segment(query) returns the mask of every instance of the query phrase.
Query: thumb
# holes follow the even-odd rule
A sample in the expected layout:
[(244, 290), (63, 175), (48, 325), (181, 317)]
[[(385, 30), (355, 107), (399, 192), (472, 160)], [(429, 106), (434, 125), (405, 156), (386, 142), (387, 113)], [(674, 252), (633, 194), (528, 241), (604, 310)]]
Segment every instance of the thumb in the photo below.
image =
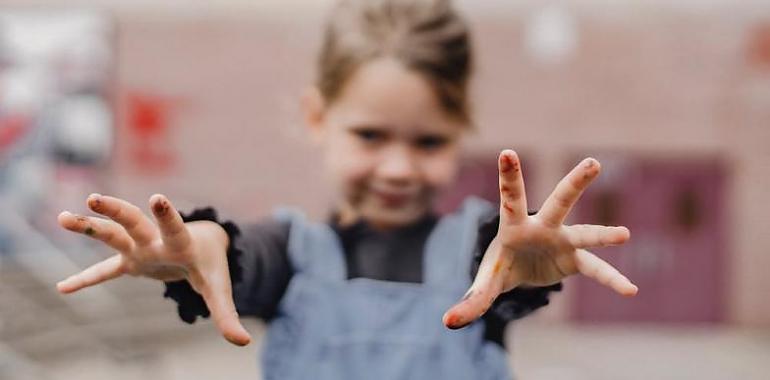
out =
[(233, 300), (229, 275), (226, 271), (224, 275), (214, 275), (210, 276), (204, 281), (195, 281), (196, 276), (191, 273), (190, 278), (191, 282), (197, 282), (202, 285), (193, 286), (199, 291), (211, 313), (211, 316), (217, 328), (226, 340), (233, 344), (240, 346), (244, 346), (250, 344), (251, 338), (249, 334), (240, 322)]
[(500, 286), (490, 282), (483, 282), (475, 281), (462, 299), (445, 313), (443, 317), (443, 322), (445, 326), (451, 329), (461, 329), (482, 316), (489, 308), (500, 293)]
[(474, 281), (470, 288), (459, 302), (450, 308), (443, 316), (443, 322), (445, 326), (451, 329), (457, 329), (462, 328), (479, 318), (487, 311), (497, 297), (502, 292), (503, 284), (503, 277), (502, 268), (509, 268), (510, 264), (506, 264), (506, 260), (499, 254), (499, 250), (491, 249), (487, 251)]

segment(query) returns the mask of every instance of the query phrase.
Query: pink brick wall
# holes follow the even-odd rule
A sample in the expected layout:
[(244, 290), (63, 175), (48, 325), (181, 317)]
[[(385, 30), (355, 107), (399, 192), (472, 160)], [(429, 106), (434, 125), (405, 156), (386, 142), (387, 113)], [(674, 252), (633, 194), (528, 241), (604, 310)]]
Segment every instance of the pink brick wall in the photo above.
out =
[[(526, 151), (536, 175), (534, 183), (527, 183), (532, 206), (538, 206), (561, 175), (567, 161), (576, 154), (601, 156), (620, 151), (650, 158), (715, 157), (728, 164), (728, 265), (726, 277), (728, 320), (748, 324), (770, 324), (770, 306), (766, 301), (770, 283), (763, 270), (770, 267), (767, 202), (764, 189), (770, 188), (770, 71), (747, 62), (747, 45), (754, 27), (762, 20), (770, 20), (770, 9), (755, 7), (688, 10), (647, 6), (574, 7), (580, 37), (576, 55), (562, 65), (543, 67), (524, 54), (522, 37), (529, 6), (492, 11), (468, 7), (478, 49), (479, 69), (474, 95), (481, 134), (470, 139), (467, 149), (492, 156), (503, 146)], [(317, 48), (322, 9), (312, 6), (306, 12), (273, 14), (262, 9), (244, 7), (240, 12), (117, 12), (120, 98), (132, 93), (147, 93), (172, 99), (167, 151), (175, 157), (173, 171), (151, 175), (138, 171), (130, 153), (137, 143), (124, 123), (121, 128), (117, 154), (113, 163), (112, 191), (142, 204), (152, 192), (166, 192), (183, 207), (211, 203), (239, 218), (253, 219), (279, 204), (295, 204), (320, 217), (326, 212), (329, 193), (323, 185), (323, 174), (314, 150), (305, 138), (298, 111), (298, 95), (312, 77), (312, 61)], [(559, 318), (566, 316), (566, 293), (547, 314)]]

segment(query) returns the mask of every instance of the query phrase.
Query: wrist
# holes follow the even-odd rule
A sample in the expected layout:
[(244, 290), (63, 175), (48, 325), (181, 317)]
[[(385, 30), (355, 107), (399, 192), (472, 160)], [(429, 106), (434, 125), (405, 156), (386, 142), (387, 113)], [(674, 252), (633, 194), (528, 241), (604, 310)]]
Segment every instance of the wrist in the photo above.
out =
[(203, 250), (206, 254), (195, 254), (199, 259), (204, 258), (208, 262), (198, 266), (199, 269), (210, 268), (213, 262), (225, 256), (232, 283), (240, 282), (242, 275), (242, 271), (239, 262), (242, 253), (238, 246), (237, 240), (240, 235), (240, 230), (236, 224), (229, 220), (220, 220), (215, 209), (208, 207), (196, 209), (189, 213), (180, 213), (187, 227), (196, 230), (194, 235), (198, 241), (193, 243), (198, 251)]
[(185, 273), (185, 279), (189, 281), (192, 279), (191, 284), (195, 283), (194, 279), (200, 279), (205, 278), (204, 273), (219, 267), (224, 260), (226, 266), (229, 241), (227, 234), (223, 228), (218, 224), (214, 222), (202, 220), (185, 223), (191, 237), (191, 260), (187, 266)]
[(228, 234), (222, 226), (216, 222), (205, 220), (198, 220), (185, 223), (188, 230), (194, 243), (200, 246), (203, 246), (208, 249), (214, 249), (218, 251), (226, 252), (230, 243)]
[[(218, 252), (220, 259), (226, 259), (230, 280), (234, 283), (240, 281), (242, 276), (239, 264), (239, 258), (242, 253), (238, 247), (237, 240), (240, 234), (239, 228), (231, 221), (220, 221), (216, 211), (210, 207), (195, 209), (188, 213), (180, 212), (187, 228), (190, 232), (193, 248), (200, 252), (206, 252), (207, 254), (193, 254), (201, 258), (206, 257), (209, 262), (218, 256), (207, 251)], [(207, 306), (201, 295), (193, 288), (192, 283), (188, 279), (192, 276), (201, 275), (200, 270), (206, 268), (214, 268), (209, 264), (202, 263), (202, 265), (197, 265), (194, 272), (185, 273), (185, 281), (165, 282), (166, 290), (163, 297), (171, 298), (178, 303), (178, 312), (181, 319), (188, 323), (192, 323), (199, 317), (207, 318), (211, 315)], [(210, 248), (202, 248), (205, 244)]]

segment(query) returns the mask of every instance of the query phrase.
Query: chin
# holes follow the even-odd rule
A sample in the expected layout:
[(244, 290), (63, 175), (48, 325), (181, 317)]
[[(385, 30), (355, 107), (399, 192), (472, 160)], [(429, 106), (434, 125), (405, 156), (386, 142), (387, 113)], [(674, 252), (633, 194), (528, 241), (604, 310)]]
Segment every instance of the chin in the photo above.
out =
[(414, 208), (406, 209), (385, 209), (381, 208), (375, 209), (370, 208), (367, 210), (362, 210), (362, 217), (370, 224), (378, 227), (387, 228), (395, 228), (411, 224), (417, 221), (424, 216), (427, 211), (426, 209), (418, 209)]

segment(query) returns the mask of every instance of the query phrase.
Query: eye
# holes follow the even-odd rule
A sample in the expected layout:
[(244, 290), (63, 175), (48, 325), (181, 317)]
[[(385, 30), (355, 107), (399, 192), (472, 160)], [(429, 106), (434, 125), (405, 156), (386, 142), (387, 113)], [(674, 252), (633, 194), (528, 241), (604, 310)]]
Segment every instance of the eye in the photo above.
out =
[(438, 135), (426, 135), (418, 137), (415, 141), (415, 145), (420, 149), (427, 150), (433, 150), (438, 149), (444, 146), (448, 143), (449, 139), (447, 137)]
[(373, 144), (379, 143), (385, 141), (388, 135), (383, 131), (375, 128), (357, 128), (352, 131), (360, 140), (366, 143)]

